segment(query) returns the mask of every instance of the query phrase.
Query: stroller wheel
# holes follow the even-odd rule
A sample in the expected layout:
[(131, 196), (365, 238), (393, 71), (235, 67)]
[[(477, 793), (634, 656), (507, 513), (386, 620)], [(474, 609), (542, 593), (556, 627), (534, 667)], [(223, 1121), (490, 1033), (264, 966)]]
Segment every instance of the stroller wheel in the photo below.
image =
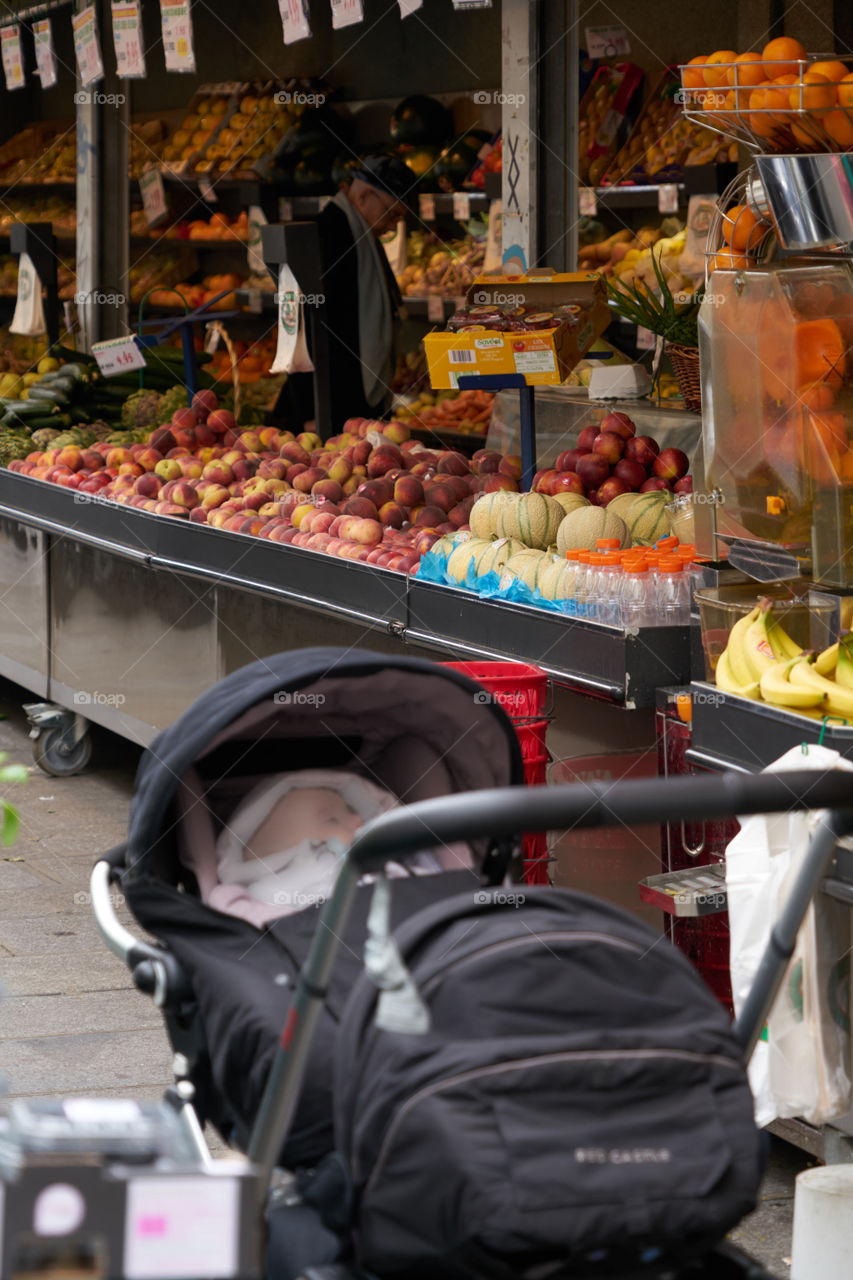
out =
[(75, 743), (70, 742), (68, 733), (59, 727), (46, 729), (33, 743), (33, 754), (35, 762), (45, 773), (55, 777), (71, 776), (82, 771), (88, 765), (92, 752), (91, 737), (87, 733)]

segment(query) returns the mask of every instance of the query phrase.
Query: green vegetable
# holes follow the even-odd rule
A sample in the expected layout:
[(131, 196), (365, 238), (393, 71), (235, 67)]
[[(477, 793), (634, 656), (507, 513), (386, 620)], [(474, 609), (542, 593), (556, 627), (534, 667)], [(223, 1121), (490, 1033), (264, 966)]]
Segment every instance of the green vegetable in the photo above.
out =
[(660, 300), (648, 290), (640, 290), (634, 282), (627, 285), (612, 280), (607, 282), (608, 297), (614, 309), (628, 320), (646, 328), (670, 342), (689, 347), (698, 347), (698, 334), (697, 319), (703, 293), (695, 293), (687, 304), (680, 305), (676, 303), (660, 265), (659, 256), (651, 249), (651, 260), (660, 291)]

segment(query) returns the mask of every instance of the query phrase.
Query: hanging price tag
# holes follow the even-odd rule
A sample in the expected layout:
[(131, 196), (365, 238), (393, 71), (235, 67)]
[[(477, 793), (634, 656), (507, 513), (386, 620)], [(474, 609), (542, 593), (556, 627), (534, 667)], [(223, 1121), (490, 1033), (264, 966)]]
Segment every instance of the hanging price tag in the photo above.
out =
[(292, 200), (283, 197), (279, 199), (279, 220), (283, 222), (293, 220), (293, 211)]
[(208, 355), (212, 355), (218, 348), (222, 340), (222, 331), (219, 322), (210, 322), (207, 327), (207, 335), (205, 343), (205, 351)]
[(484, 272), (498, 272), (502, 265), (502, 205), (500, 200), (493, 200), (490, 205), (486, 246), (483, 268)]
[(332, 16), (332, 27), (336, 29), (362, 22), (364, 18), (363, 7), (363, 0), (331, 0)]
[(138, 0), (113, 0), (111, 7), (114, 45), (118, 75), (123, 78), (145, 78), (146, 70), (142, 43), (141, 20)]
[(674, 213), (678, 211), (679, 202), (677, 185), (673, 183), (659, 185), (658, 192), (658, 208), (660, 213)]
[(594, 188), (582, 187), (578, 189), (578, 208), (580, 216), (587, 216), (594, 217), (597, 212), (597, 200)]
[(311, 36), (306, 0), (278, 0), (283, 28), (284, 43), (286, 45)]
[(147, 367), (142, 351), (132, 334), (125, 337), (92, 344), (91, 350), (103, 375), (107, 377)]
[(453, 0), (454, 9), (458, 10), (479, 9), (492, 8), (492, 0)]
[(434, 295), (430, 295), (427, 299), (427, 318), (433, 322), (442, 322), (444, 319), (444, 302), (442, 297)]
[(57, 69), (52, 37), (52, 30), (50, 18), (33, 23), (33, 32), (37, 67), (42, 89), (53, 87), (57, 82)]
[(209, 204), (214, 204), (218, 203), (218, 197), (215, 191), (214, 186), (209, 177), (205, 175), (200, 175), (198, 181), (199, 191), (204, 201)]
[(585, 27), (586, 49), (589, 58), (594, 59), (630, 54), (631, 48), (625, 28), (620, 26)]
[(146, 220), (150, 227), (161, 221), (167, 216), (168, 209), (162, 176), (158, 168), (151, 167), (143, 171), (139, 179), (139, 184)]
[(404, 19), (422, 7), (422, 0), (398, 0), (401, 17)]
[(454, 193), (453, 198), (453, 215), (456, 220), (463, 222), (468, 222), (470, 215), (470, 197), (468, 193)]
[(94, 6), (90, 6), (72, 17), (72, 24), (76, 59), (82, 84), (86, 86), (101, 80), (104, 75), (100, 46), (97, 32)]
[(397, 224), (396, 230), (392, 236), (383, 239), (382, 243), (390, 266), (393, 273), (398, 276), (403, 272), (408, 264), (407, 249), (407, 232), (405, 220), (401, 219)]
[(435, 201), (432, 195), (421, 194), (419, 197), (419, 210), (421, 219), (425, 221), (435, 221)]
[(161, 0), (160, 6), (161, 10), (162, 36), (165, 55), (165, 65), (167, 71), (195, 73), (196, 67), (194, 50), (192, 20), (190, 10), (190, 0)]
[(250, 273), (263, 275), (266, 271), (262, 250), (262, 228), (268, 225), (267, 220), (261, 207), (257, 205), (250, 206), (248, 221), (248, 266)]
[(647, 328), (637, 325), (637, 336), (636, 343), (638, 350), (654, 350), (656, 343), (656, 335)]
[(0, 48), (2, 52), (2, 61), (7, 91), (23, 87), (25, 81), (23, 67), (21, 45), (20, 29), (18, 25), (0, 28)]

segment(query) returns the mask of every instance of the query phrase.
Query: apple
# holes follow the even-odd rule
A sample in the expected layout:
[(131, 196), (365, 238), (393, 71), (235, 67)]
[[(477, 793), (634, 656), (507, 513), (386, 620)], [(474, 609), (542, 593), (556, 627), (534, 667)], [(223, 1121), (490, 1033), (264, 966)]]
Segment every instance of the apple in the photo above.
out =
[(636, 428), (634, 423), (629, 416), (621, 412), (611, 412), (604, 417), (599, 425), (599, 432), (612, 432), (627, 440), (635, 435)]
[(671, 491), (672, 486), (669, 480), (660, 477), (654, 476), (647, 479), (640, 487), (640, 492), (661, 491)]
[(623, 494), (632, 492), (632, 488), (622, 480), (615, 477), (615, 475), (605, 481), (600, 487), (597, 492), (598, 505), (605, 506), (614, 498)]
[(660, 451), (659, 447), (654, 439), (648, 436), (635, 436), (626, 442), (624, 457), (629, 461), (636, 462), (647, 469), (652, 466)]
[(580, 455), (592, 451), (592, 447), (595, 439), (599, 432), (598, 428), (594, 426), (588, 426), (581, 431), (579, 435), (575, 451)]
[(638, 462), (623, 458), (614, 467), (614, 477), (626, 484), (629, 489), (637, 490), (647, 479), (646, 469)]
[(574, 472), (578, 458), (581, 456), (583, 451), (578, 449), (571, 449), (562, 452), (557, 458), (554, 465), (556, 470), (563, 472)]
[(623, 455), (625, 447), (625, 441), (619, 436), (613, 433), (599, 433), (593, 443), (593, 452), (603, 457), (611, 466), (620, 460)]
[(605, 458), (597, 453), (591, 452), (582, 455), (578, 460), (576, 468), (576, 473), (587, 490), (597, 490), (610, 475), (610, 467)]
[(584, 486), (579, 476), (574, 471), (558, 472), (551, 483), (550, 488), (547, 492), (552, 496), (562, 493), (574, 493), (584, 496)]
[(547, 492), (541, 487), (543, 482), (550, 482), (550, 479), (556, 470), (552, 469), (540, 469), (534, 474), (531, 486), (532, 490), (538, 492)]
[(692, 476), (686, 475), (679, 479), (673, 486), (674, 492), (681, 494), (686, 493), (690, 494), (693, 493), (693, 483)]
[(670, 448), (662, 450), (653, 466), (654, 476), (671, 481), (679, 480), (688, 473), (689, 467), (689, 460), (686, 454), (679, 449)]

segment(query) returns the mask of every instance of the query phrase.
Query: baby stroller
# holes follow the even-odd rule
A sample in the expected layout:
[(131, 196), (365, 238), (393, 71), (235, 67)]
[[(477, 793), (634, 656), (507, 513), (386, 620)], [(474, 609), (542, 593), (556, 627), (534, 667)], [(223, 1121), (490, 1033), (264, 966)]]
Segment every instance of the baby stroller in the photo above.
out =
[[(522, 776), (514, 733), (503, 712), (462, 675), (427, 663), (335, 650), (312, 650), (257, 663), (222, 682), (153, 745), (140, 767), (127, 847), (100, 861), (93, 876), (93, 903), (101, 934), (160, 1004), (200, 1111), (248, 1153), (269, 1184), (276, 1166), (316, 1166), (300, 1183), (301, 1197), (273, 1193), (268, 1210), (268, 1276), (441, 1275), (460, 1280), (598, 1276), (767, 1280), (767, 1273), (718, 1240), (753, 1206), (760, 1176), (760, 1148), (741, 1060), (761, 1026), (808, 902), (844, 822), (826, 821), (753, 993), (753, 1005), (733, 1034), (725, 1015), (683, 957), (626, 914), (588, 897), (552, 889), (514, 889), (506, 880), (518, 831), (850, 804), (843, 778), (809, 774), (508, 790)], [(342, 767), (369, 768), (403, 799), (417, 793), (416, 778), (433, 798), (382, 815), (356, 836), (329, 901), (260, 930), (205, 907), (180, 852), (185, 839), (208, 842), (250, 780), (269, 772), (329, 763), (330, 753)], [(473, 865), (409, 879), (385, 879), (386, 863), (467, 840)], [(166, 946), (143, 945), (116, 922), (107, 893), (109, 878), (120, 878), (135, 916)], [(501, 789), (461, 795), (491, 776)], [(429, 750), (411, 745), (414, 723)], [(365, 948), (369, 973), (354, 980)], [(376, 706), (393, 725), (377, 729)]]

